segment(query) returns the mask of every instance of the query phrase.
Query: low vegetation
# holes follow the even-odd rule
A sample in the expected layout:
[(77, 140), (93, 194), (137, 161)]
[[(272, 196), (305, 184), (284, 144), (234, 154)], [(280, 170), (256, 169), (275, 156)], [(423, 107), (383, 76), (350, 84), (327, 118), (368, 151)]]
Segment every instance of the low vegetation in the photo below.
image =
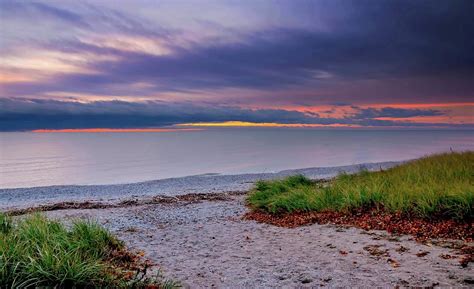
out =
[(451, 219), (459, 221), (474, 219), (474, 152), (456, 152), (434, 155), (411, 161), (387, 170), (374, 172), (365, 171), (355, 174), (342, 174), (327, 182), (314, 182), (300, 175), (288, 177), (282, 180), (268, 181), (259, 181), (247, 199), (248, 203), (253, 209), (276, 215), (295, 212), (324, 211), (349, 212), (366, 208), (401, 214), (426, 219)]
[(146, 271), (149, 263), (142, 261), (140, 257), (125, 250), (122, 242), (96, 223), (85, 221), (78, 221), (73, 223), (70, 228), (57, 221), (50, 220), (39, 214), (28, 216), (14, 221), (4, 214), (0, 214), (0, 288), (114, 288), (171, 288), (176, 286), (173, 282), (162, 280), (158, 275), (155, 279), (147, 277)]

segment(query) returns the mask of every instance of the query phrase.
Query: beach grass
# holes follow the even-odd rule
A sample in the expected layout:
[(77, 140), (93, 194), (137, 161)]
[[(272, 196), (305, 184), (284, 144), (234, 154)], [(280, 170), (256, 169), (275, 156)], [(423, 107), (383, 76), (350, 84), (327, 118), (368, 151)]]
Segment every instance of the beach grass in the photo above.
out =
[(42, 215), (36, 214), (13, 221), (10, 217), (0, 213), (0, 288), (96, 288), (159, 288), (174, 287), (174, 283), (156, 278), (135, 278), (135, 266), (129, 266), (125, 260), (132, 260), (133, 256), (126, 253), (123, 243), (109, 232), (94, 222), (86, 221), (75, 221), (72, 225), (67, 227), (59, 222), (48, 219)]
[(328, 211), (349, 212), (354, 209), (373, 208), (424, 218), (446, 218), (460, 220), (472, 220), (474, 216), (474, 151), (455, 152), (433, 155), (407, 162), (390, 169), (376, 172), (362, 171), (356, 174), (341, 174), (328, 182), (314, 182), (301, 175), (291, 176), (281, 180), (259, 181), (249, 195), (247, 201), (251, 208), (274, 214), (308, 211)]

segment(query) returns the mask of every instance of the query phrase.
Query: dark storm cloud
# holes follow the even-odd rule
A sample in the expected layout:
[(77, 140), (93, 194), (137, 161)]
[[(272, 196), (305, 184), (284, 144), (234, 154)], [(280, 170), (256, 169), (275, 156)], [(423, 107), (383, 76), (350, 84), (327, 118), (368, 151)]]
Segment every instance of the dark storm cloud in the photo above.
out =
[[(401, 123), (372, 119), (372, 117), (389, 116), (421, 116), (430, 115), (434, 112), (415, 109), (405, 109), (383, 108), (371, 115), (365, 109), (365, 114), (341, 119), (335, 118), (321, 118), (318, 114), (287, 110), (273, 109), (257, 109), (253, 110), (227, 106), (207, 106), (190, 103), (174, 103), (154, 101), (140, 103), (119, 101), (100, 101), (88, 103), (35, 99), (0, 99), (0, 131), (11, 131), (40, 129), (83, 128), (130, 128), (167, 126), (182, 123), (205, 122), (241, 121), (258, 123), (265, 122), (272, 122), (288, 124), (304, 123), (309, 124), (343, 124), (389, 126), (424, 126), (433, 124), (425, 124)], [(438, 125), (447, 126), (442, 124), (434, 124)]]
[[(236, 120), (254, 122), (279, 122), (288, 123), (313, 122), (317, 120), (300, 112), (272, 109), (252, 110), (226, 106), (205, 106), (189, 103), (170, 103), (153, 101), (142, 103), (115, 101), (102, 101), (87, 103), (70, 102), (34, 99), (23, 100), (13, 99), (0, 99), (0, 130), (29, 130), (39, 128), (80, 128), (103, 127), (111, 128), (126, 127), (143, 127), (172, 125), (178, 123), (201, 122), (208, 122)], [(317, 121), (332, 122), (337, 121), (332, 119), (325, 119)]]

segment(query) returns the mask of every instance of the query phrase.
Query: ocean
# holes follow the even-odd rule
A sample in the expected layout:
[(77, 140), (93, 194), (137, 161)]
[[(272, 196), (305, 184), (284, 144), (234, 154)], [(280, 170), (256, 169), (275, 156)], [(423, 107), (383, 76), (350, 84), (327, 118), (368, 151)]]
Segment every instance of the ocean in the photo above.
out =
[(202, 174), (239, 174), (246, 173), (275, 172), (288, 169), (337, 166), (363, 163), (406, 160), (438, 152), (474, 150), (474, 130), (411, 130), (335, 129), (330, 130), (306, 128), (213, 128), (196, 131), (112, 133), (48, 133), (16, 132), (0, 133), (0, 188), (13, 188), (58, 185), (117, 184)]

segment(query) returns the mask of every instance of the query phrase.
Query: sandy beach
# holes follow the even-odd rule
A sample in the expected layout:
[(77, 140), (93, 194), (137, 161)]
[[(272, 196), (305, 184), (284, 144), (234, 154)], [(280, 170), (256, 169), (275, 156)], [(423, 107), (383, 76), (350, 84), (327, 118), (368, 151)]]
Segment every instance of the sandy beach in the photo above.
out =
[[(204, 175), (131, 184), (96, 186), (61, 186), (0, 190), (1, 210), (6, 211), (66, 201), (82, 202), (87, 201), (111, 205), (96, 209), (65, 209), (45, 212), (48, 217), (67, 221), (78, 218), (95, 220), (113, 232), (133, 250), (143, 251), (146, 257), (160, 269), (166, 277), (178, 280), (186, 287), (196, 288), (275, 287), (354, 286), (472, 286), (474, 269), (471, 262), (466, 268), (460, 267), (458, 252), (443, 244), (419, 243), (409, 236), (392, 236), (382, 231), (366, 231), (355, 228), (317, 224), (291, 229), (241, 219), (246, 212), (244, 192), (250, 188), (256, 180), (277, 178), (299, 173), (314, 179), (330, 178), (343, 171), (350, 173), (364, 168), (371, 170), (385, 169), (398, 164), (393, 162), (329, 168), (315, 168), (285, 171), (271, 174), (253, 174), (228, 176), (214, 175)], [(163, 196), (181, 196), (198, 193), (215, 194), (212, 200), (185, 198), (147, 204), (146, 200)], [(121, 202), (128, 205), (116, 206)]]

